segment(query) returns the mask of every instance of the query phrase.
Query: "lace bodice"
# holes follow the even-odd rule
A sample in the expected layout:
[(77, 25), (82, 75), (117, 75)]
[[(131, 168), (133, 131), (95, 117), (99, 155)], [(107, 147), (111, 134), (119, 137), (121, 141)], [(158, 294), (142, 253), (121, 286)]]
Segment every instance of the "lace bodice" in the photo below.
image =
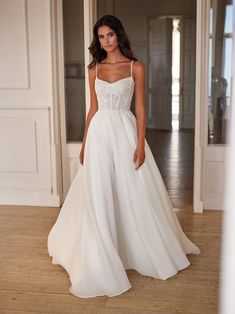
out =
[(97, 64), (96, 69), (95, 88), (97, 96), (98, 104), (98, 110), (130, 110), (134, 89), (134, 82), (132, 74), (132, 69), (133, 61), (132, 59), (131, 66), (131, 74), (129, 77), (123, 78), (111, 83), (104, 80), (99, 79), (97, 76)]

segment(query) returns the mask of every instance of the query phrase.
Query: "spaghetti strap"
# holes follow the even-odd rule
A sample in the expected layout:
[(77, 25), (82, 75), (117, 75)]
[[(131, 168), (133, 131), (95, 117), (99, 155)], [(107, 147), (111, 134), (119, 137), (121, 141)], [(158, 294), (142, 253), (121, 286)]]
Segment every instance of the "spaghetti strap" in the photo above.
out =
[(131, 77), (132, 75), (133, 70), (132, 72), (133, 67), (133, 64), (134, 60), (132, 60), (131, 65)]
[(97, 74), (98, 68), (97, 70), (98, 65), (97, 64), (99, 63), (96, 63), (96, 77), (97, 79)]

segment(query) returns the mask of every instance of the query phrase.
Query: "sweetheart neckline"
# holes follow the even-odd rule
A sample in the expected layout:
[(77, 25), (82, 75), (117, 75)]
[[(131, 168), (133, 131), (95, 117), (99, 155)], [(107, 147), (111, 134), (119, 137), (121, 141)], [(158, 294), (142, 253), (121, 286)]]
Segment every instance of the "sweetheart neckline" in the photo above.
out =
[(131, 78), (134, 83), (134, 81), (132, 75), (129, 76), (125, 78), (120, 79), (113, 82), (109, 82), (105, 80), (100, 79), (97, 77), (96, 76), (95, 80), (98, 80), (106, 83), (111, 85), (121, 81), (124, 80)]

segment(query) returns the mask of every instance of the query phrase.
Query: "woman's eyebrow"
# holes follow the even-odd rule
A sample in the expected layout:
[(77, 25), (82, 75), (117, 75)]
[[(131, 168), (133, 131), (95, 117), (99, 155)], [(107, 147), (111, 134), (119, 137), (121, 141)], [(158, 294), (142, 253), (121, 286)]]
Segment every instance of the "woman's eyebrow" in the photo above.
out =
[[(107, 33), (107, 35), (115, 32), (113, 31), (111, 31)], [(98, 34), (98, 36), (104, 36), (106, 34)]]

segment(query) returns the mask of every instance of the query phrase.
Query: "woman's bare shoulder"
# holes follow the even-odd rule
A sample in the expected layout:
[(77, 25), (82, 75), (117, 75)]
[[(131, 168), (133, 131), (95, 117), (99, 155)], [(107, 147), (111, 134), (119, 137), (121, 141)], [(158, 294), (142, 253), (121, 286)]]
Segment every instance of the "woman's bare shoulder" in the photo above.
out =
[(134, 60), (134, 65), (138, 67), (144, 66), (144, 63), (142, 61), (138, 60)]
[(134, 75), (135, 74), (139, 74), (144, 72), (144, 66), (143, 62), (142, 62), (138, 60), (136, 61), (134, 61), (133, 68)]
[(96, 65), (93, 65), (92, 67), (88, 69), (88, 74), (90, 78), (95, 78), (96, 74)]

